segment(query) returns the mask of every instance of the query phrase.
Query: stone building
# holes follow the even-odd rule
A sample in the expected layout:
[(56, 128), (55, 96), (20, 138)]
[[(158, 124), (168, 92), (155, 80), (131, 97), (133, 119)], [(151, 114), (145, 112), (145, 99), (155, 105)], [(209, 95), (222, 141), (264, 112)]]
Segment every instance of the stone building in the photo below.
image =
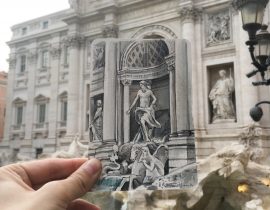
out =
[(9, 75), (5, 72), (3, 71), (1, 72), (0, 73), (0, 141), (2, 141), (4, 136), (4, 127), (5, 121), (6, 103), (6, 97), (7, 79), (7, 75)]
[[(269, 89), (265, 87), (253, 87), (245, 74), (252, 70), (250, 56), (245, 42), (248, 38), (246, 32), (242, 31), (240, 15), (232, 7), (229, 0), (134, 0), (70, 0), (71, 9), (66, 10), (25, 22), (12, 27), (13, 34), (12, 38), (8, 43), (11, 50), (9, 61), (8, 96), (6, 116), (5, 137), (0, 146), (0, 150), (16, 150), (34, 156), (42, 152), (49, 153), (68, 145), (72, 137), (77, 134), (87, 143), (89, 138), (88, 133), (91, 102), (89, 98), (91, 91), (90, 85), (92, 52), (91, 45), (96, 38), (149, 39), (149, 38), (184, 39), (188, 40), (192, 75), (192, 103), (193, 121), (195, 129), (197, 154), (199, 158), (205, 157), (226, 145), (239, 139), (239, 134), (243, 128), (252, 122), (249, 116), (249, 109), (260, 100), (269, 98)], [(262, 139), (267, 140), (270, 134), (269, 125), (270, 118), (264, 117), (259, 124), (263, 129)], [(269, 108), (264, 107), (265, 116), (269, 116)], [(221, 103), (218, 97), (222, 97), (226, 101)], [(268, 147), (267, 142), (263, 141), (263, 146)], [(177, 134), (177, 129), (171, 134)], [(222, 92), (221, 96), (216, 92)]]

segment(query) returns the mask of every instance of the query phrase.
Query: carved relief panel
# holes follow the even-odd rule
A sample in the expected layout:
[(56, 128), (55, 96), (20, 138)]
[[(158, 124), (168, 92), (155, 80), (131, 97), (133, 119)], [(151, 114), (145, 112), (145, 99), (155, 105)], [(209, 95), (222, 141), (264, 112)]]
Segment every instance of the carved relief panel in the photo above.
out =
[(93, 64), (93, 69), (94, 71), (99, 70), (104, 70), (105, 66), (105, 43), (103, 42), (101, 42), (96, 45), (95, 46), (93, 49), (93, 61), (92, 66)]
[(206, 31), (206, 44), (207, 46), (211, 46), (219, 44), (222, 44), (226, 42), (231, 41), (232, 37), (231, 28), (232, 23), (231, 22), (231, 15), (229, 10), (222, 10), (224, 11), (214, 12), (206, 14), (206, 25), (205, 23)]

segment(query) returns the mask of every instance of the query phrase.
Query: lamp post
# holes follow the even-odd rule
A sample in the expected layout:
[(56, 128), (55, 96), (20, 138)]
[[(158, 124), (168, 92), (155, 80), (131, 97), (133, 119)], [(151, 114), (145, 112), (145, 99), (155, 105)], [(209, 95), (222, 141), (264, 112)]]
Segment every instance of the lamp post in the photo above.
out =
[[(270, 78), (265, 78), (265, 73), (270, 65), (270, 35), (267, 29), (267, 25), (262, 25), (265, 9), (269, 1), (270, 0), (233, 0), (232, 4), (235, 8), (241, 12), (243, 28), (249, 34), (249, 40), (245, 43), (249, 48), (250, 55), (252, 60), (252, 64), (254, 65), (256, 69), (248, 73), (247, 76), (249, 78), (256, 75), (259, 72), (261, 76), (261, 81), (251, 83), (255, 86), (266, 85), (270, 85)], [(256, 104), (250, 111), (250, 115), (254, 121), (259, 121), (263, 114), (263, 112), (259, 105), (264, 104), (270, 104), (270, 101), (263, 101)]]

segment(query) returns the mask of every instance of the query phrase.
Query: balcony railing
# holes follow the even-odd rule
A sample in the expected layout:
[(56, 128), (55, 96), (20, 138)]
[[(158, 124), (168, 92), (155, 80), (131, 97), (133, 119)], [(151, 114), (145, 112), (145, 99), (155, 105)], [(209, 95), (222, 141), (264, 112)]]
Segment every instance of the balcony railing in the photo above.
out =
[(48, 129), (48, 123), (46, 122), (42, 123), (38, 123), (34, 124), (34, 128), (39, 130), (42, 129)]
[(18, 124), (16, 125), (12, 125), (12, 130), (13, 132), (20, 131), (24, 131), (25, 127), (25, 125), (23, 124)]
[(20, 130), (21, 130), (21, 129), (23, 125), (21, 124), (17, 124), (19, 125), (13, 125), (12, 128), (13, 131)]
[(66, 128), (67, 124), (67, 122), (65, 121), (59, 121), (58, 124), (58, 128)]
[(18, 138), (20, 139), (24, 139), (25, 133), (25, 125), (23, 124), (19, 124), (15, 125), (12, 125), (11, 128), (10, 134), (11, 140), (18, 139)]

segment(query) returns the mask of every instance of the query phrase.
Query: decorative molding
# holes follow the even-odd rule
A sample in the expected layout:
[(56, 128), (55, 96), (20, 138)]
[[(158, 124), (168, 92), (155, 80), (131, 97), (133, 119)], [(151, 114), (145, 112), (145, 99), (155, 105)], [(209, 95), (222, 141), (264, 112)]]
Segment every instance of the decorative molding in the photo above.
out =
[(180, 18), (183, 21), (195, 21), (199, 19), (202, 15), (202, 10), (194, 7), (183, 7), (185, 8), (181, 8), (179, 12)]
[(31, 51), (29, 52), (27, 57), (29, 65), (30, 64), (36, 64), (38, 59), (38, 54), (36, 50)]
[(49, 85), (50, 83), (51, 76), (48, 72), (48, 74), (39, 76), (37, 76), (36, 84), (37, 86), (44, 85)]
[(26, 88), (28, 83), (28, 79), (27, 78), (25, 79), (21, 79), (16, 81), (16, 87), (15, 88), (17, 89)]
[(50, 50), (51, 55), (53, 59), (59, 59), (61, 55), (61, 48), (54, 46), (55, 47), (51, 47)]
[(102, 36), (105, 38), (117, 38), (118, 36), (119, 29), (118, 26), (114, 25), (107, 25), (109, 26), (104, 26), (102, 30)]
[(17, 54), (11, 54), (8, 60), (7, 60), (9, 64), (9, 68), (11, 69), (15, 69), (16, 67), (17, 60), (16, 55)]
[(165, 34), (166, 36), (166, 33), (168, 37), (164, 37), (167, 38), (172, 38), (176, 39), (178, 38), (174, 32), (170, 29), (167, 27), (160, 25), (149, 25), (151, 26), (147, 26), (140, 29), (130, 38), (136, 38), (141, 37), (142, 34), (147, 35), (149, 33), (154, 33), (160, 31), (161, 31), (161, 35)]
[(132, 84), (132, 80), (126, 79), (122, 79), (121, 81), (124, 86), (130, 86)]
[(68, 71), (62, 71), (64, 72), (60, 72), (60, 74), (59, 81), (62, 82), (67, 82), (68, 81), (68, 77), (69, 73)]
[(168, 67), (168, 71), (174, 71), (175, 69), (175, 54), (171, 54), (164, 59), (166, 59), (166, 63)]

